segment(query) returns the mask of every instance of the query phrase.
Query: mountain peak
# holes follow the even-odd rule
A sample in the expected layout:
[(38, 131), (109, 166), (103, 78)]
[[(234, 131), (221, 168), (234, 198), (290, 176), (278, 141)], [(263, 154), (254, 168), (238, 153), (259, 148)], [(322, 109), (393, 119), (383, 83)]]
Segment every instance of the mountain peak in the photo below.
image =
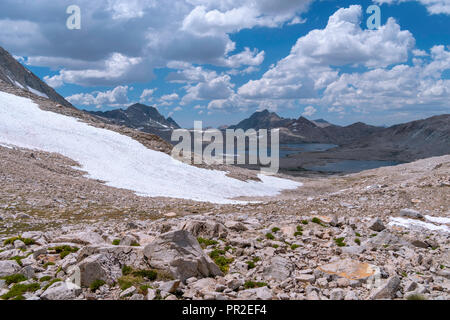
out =
[(4, 48), (0, 47), (0, 79), (9, 84), (30, 92), (38, 96), (50, 99), (51, 100), (62, 105), (73, 108), (72, 104), (67, 101), (52, 88), (26, 68), (20, 63), (7, 51)]

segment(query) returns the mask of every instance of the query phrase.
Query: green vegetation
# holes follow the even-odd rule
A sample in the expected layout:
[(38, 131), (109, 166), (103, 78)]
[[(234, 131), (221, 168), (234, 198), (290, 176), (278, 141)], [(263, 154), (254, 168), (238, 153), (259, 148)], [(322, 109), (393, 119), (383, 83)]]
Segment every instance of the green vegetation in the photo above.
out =
[(361, 234), (357, 232), (355, 232), (355, 236), (357, 237), (361, 237)]
[(4, 245), (13, 244), (17, 240), (19, 240), (25, 243), (25, 245), (30, 245), (35, 244), (35, 241), (32, 239), (27, 238), (23, 238), (20, 236), (16, 237), (15, 237), (4, 240)]
[(300, 222), (304, 225), (308, 225), (309, 222), (307, 220), (303, 220)]
[(316, 224), (323, 226), (321, 227), (326, 227), (326, 226), (319, 218), (315, 217), (311, 220), (311, 221)]
[(44, 276), (40, 278), (39, 281), (42, 282), (50, 281), (52, 278), (51, 276)]
[(376, 232), (375, 234), (371, 234), (370, 237), (372, 238), (377, 236)]
[(145, 278), (151, 281), (153, 281), (157, 279), (158, 273), (154, 270), (139, 270), (132, 272), (132, 274), (133, 276)]
[(55, 263), (53, 262), (47, 262), (42, 266), (46, 269), (49, 267), (47, 266), (55, 265)]
[(0, 298), (6, 300), (12, 299), (15, 300), (24, 300), (23, 294), (27, 292), (34, 292), (40, 289), (40, 285), (38, 283), (26, 284), (22, 284), (18, 283), (20, 284), (15, 284), (10, 290), (9, 292), (1, 296)]
[(253, 261), (248, 261), (246, 262), (248, 266), (248, 269), (253, 269), (257, 266), (256, 265)]
[(197, 238), (197, 239), (202, 248), (205, 248), (209, 246), (216, 245), (218, 244), (218, 241), (207, 239), (200, 237)]
[(357, 237), (354, 241), (356, 244), (361, 245), (361, 240), (358, 238)]
[(301, 226), (297, 226), (296, 229), (297, 230), (294, 234), (294, 236), (302, 236), (303, 234), (303, 228)]
[(140, 245), (138, 242), (134, 241), (131, 243), (131, 246), (135, 247), (139, 247)]
[(276, 233), (276, 232), (280, 231), (280, 228), (276, 227), (275, 227), (271, 229), (272, 233)]
[(71, 253), (74, 253), (78, 251), (80, 249), (76, 247), (72, 247), (67, 245), (62, 245), (64, 246), (59, 246), (48, 249), (60, 254), (60, 258), (63, 259), (68, 255)]
[(267, 286), (267, 283), (263, 282), (259, 282), (247, 281), (244, 284), (244, 288), (247, 289), (259, 288), (262, 287)]
[(275, 240), (275, 236), (271, 233), (267, 233), (266, 236), (267, 239), (271, 240)]
[(301, 246), (297, 244), (292, 244), (291, 247), (292, 250), (295, 250)]
[(440, 265), (440, 269), (442, 269), (442, 270), (446, 268), (444, 265)]
[(8, 260), (13, 260), (17, 262), (20, 265), (18, 266), (23, 266), (22, 261), (20, 261), (24, 259), (27, 257), (19, 256), (15, 256), (11, 258)]
[(112, 241), (112, 245), (115, 245), (116, 246), (120, 244), (120, 239), (116, 239)]
[(61, 279), (57, 278), (52, 280), (43, 288), (44, 291), (48, 289), (49, 287), (55, 283), (63, 281)]
[(335, 242), (338, 247), (342, 247), (346, 246), (346, 243), (344, 242), (345, 238), (343, 237), (339, 238), (337, 238), (336, 237)]
[(418, 294), (412, 294), (414, 295), (409, 295), (407, 298), (407, 300), (427, 300), (425, 296)]
[(2, 277), (1, 279), (5, 280), (5, 281), (7, 285), (10, 285), (14, 283), (19, 283), (28, 279), (23, 275), (21, 274), (13, 274), (13, 275)]
[(100, 288), (102, 286), (106, 284), (106, 282), (102, 280), (96, 280), (92, 282), (90, 286), (90, 290), (94, 292)]

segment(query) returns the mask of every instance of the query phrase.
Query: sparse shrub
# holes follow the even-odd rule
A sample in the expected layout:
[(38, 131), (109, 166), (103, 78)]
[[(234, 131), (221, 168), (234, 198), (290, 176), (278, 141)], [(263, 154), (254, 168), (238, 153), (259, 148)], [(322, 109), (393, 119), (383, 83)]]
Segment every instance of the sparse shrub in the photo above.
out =
[(271, 233), (275, 233), (281, 230), (279, 229), (281, 228), (275, 227), (274, 228), (273, 227), (271, 231), (273, 232)]
[(46, 269), (49, 267), (47, 266), (55, 265), (55, 263), (53, 262), (47, 262), (42, 266)]
[(297, 244), (292, 244), (291, 247), (292, 250), (295, 250), (301, 246)]
[(247, 289), (259, 288), (262, 287), (267, 286), (267, 283), (263, 282), (246, 281), (244, 284), (244, 288)]
[(409, 295), (407, 298), (407, 300), (427, 300), (425, 296), (418, 294), (411, 294), (413, 295)]
[(212, 245), (217, 245), (218, 243), (218, 241), (207, 239), (200, 237), (198, 238), (197, 239), (202, 248), (205, 248)]
[(361, 240), (357, 238), (353, 241), (357, 244), (360, 245), (361, 245)]
[(346, 246), (346, 243), (344, 242), (345, 238), (343, 237), (341, 238), (337, 238), (336, 237), (335, 242), (338, 247), (342, 247)]
[(78, 251), (80, 249), (76, 247), (72, 247), (67, 245), (62, 245), (64, 246), (59, 246), (51, 248), (49, 249), (54, 251), (60, 254), (60, 258), (63, 259), (68, 255), (71, 253), (74, 253)]
[(21, 260), (25, 258), (26, 257), (17, 256), (15, 256), (11, 258), (8, 260), (13, 260), (17, 262), (20, 265), (18, 266), (23, 266), (23, 264)]
[(256, 266), (255, 262), (251, 261), (247, 261), (248, 269), (254, 269)]
[(159, 274), (154, 270), (136, 270), (138, 271), (133, 271), (132, 273), (134, 276), (139, 277), (145, 278), (151, 281), (157, 280), (156, 279)]
[(90, 290), (94, 292), (98, 290), (101, 287), (106, 284), (106, 282), (102, 280), (96, 280), (92, 282), (90, 286)]
[(275, 238), (273, 234), (271, 233), (267, 233), (266, 236), (266, 238), (270, 240), (274, 240)]
[(126, 266), (126, 265), (122, 267), (122, 274), (124, 275), (128, 275), (132, 273), (133, 271), (133, 270), (130, 266)]
[(13, 244), (17, 240), (21, 240), (26, 245), (30, 245), (35, 244), (35, 241), (32, 239), (27, 238), (23, 238), (20, 236), (16, 237), (15, 237), (4, 240), (4, 245)]
[(355, 236), (357, 237), (361, 237), (361, 234), (357, 232), (355, 232)]
[(17, 300), (24, 300), (23, 294), (27, 292), (34, 292), (40, 289), (40, 285), (37, 283), (27, 284), (23, 284), (17, 283), (11, 288), (9, 292), (1, 296), (0, 298), (6, 300), (12, 299)]
[(120, 243), (120, 239), (116, 239), (112, 241), (112, 245), (118, 246)]
[(307, 220), (303, 220), (300, 222), (304, 225), (307, 225), (309, 222)]
[(51, 276), (44, 276), (40, 278), (39, 281), (42, 282), (50, 281), (52, 278)]
[(0, 279), (6, 280), (5, 281), (7, 285), (10, 285), (14, 283), (19, 283), (28, 279), (23, 275), (21, 274), (14, 274), (12, 275), (6, 276)]

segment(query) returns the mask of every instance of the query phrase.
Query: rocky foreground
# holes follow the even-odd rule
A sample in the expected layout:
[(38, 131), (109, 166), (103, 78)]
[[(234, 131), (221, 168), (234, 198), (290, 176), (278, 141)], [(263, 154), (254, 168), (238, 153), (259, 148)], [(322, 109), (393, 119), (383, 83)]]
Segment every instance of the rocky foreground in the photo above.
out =
[(56, 300), (79, 299), (99, 300), (110, 299), (153, 300), (199, 299), (218, 300), (251, 299), (266, 300), (271, 299), (294, 300), (430, 299), (449, 300), (450, 278), (449, 219), (432, 217), (411, 209), (403, 209), (394, 218), (285, 215), (249, 214), (213, 214), (178, 217), (175, 213), (167, 213), (165, 218), (152, 221), (126, 221), (116, 224), (101, 223), (64, 227), (57, 231), (45, 232), (41, 231), (25, 232), (12, 238), (3, 238), (0, 250), (0, 295), (2, 299)]

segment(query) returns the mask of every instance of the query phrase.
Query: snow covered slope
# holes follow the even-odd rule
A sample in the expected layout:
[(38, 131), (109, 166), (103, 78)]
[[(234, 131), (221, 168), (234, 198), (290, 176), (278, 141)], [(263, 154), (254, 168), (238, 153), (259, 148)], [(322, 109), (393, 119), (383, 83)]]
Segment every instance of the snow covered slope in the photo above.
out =
[(202, 169), (182, 163), (173, 159), (168, 155), (148, 149), (138, 142), (128, 137), (115, 132), (90, 126), (73, 118), (42, 110), (31, 100), (6, 93), (0, 91), (0, 143), (61, 154), (78, 162), (91, 178), (106, 181), (108, 186), (132, 190), (141, 195), (155, 197), (167, 197), (187, 199), (217, 203), (235, 203), (230, 199), (241, 196), (273, 196), (286, 189), (294, 189), (302, 185), (293, 181), (272, 177), (260, 175), (261, 182), (251, 181), (245, 182), (227, 177), (225, 172)]

